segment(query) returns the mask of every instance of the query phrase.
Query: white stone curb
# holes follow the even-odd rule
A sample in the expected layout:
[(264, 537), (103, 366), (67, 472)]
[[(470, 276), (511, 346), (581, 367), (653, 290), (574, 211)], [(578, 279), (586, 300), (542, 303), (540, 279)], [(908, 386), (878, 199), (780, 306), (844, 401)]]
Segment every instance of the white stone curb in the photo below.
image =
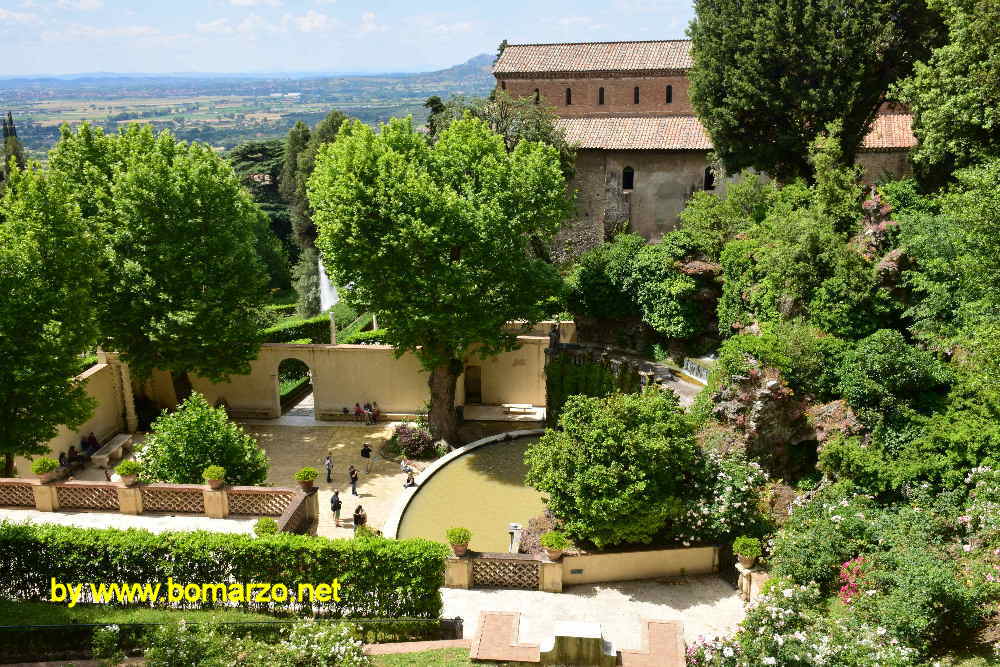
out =
[(427, 480), (443, 467), (455, 459), (473, 450), (483, 446), (500, 442), (509, 441), (525, 437), (539, 436), (545, 433), (545, 429), (528, 429), (511, 431), (484, 438), (473, 442), (452, 451), (433, 462), (415, 478), (416, 486), (406, 488), (398, 498), (382, 529), (383, 535), (389, 538), (396, 538), (402, 518), (409, 503)]

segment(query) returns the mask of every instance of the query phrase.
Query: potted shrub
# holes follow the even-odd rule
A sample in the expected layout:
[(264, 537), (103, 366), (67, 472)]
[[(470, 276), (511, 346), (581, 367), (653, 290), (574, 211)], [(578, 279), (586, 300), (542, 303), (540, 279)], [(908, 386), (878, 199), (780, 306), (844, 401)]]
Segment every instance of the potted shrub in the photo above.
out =
[(129, 459), (123, 461), (115, 468), (115, 472), (120, 475), (124, 484), (129, 487), (134, 486), (138, 480), (138, 476), (142, 469), (141, 464), (137, 461)]
[(43, 482), (47, 482), (56, 478), (59, 472), (60, 465), (57, 460), (47, 457), (42, 457), (33, 461), (31, 467), (32, 472), (37, 475)]
[(224, 484), (225, 478), (225, 469), (222, 467), (217, 465), (212, 465), (204, 469), (202, 477), (211, 488), (216, 490), (221, 488)]
[(762, 555), (761, 543), (759, 539), (746, 536), (740, 536), (733, 542), (733, 551), (738, 557), (739, 562), (741, 566), (748, 569), (753, 567), (756, 559)]
[(540, 539), (540, 543), (550, 560), (554, 561), (559, 559), (565, 550), (570, 545), (568, 540), (560, 531), (549, 531), (542, 535)]
[(263, 517), (258, 519), (254, 526), (254, 531), (257, 536), (276, 534), (278, 530), (277, 520), (269, 517)]
[(304, 467), (295, 473), (294, 477), (298, 481), (301, 488), (305, 491), (310, 490), (313, 486), (313, 482), (318, 476), (318, 471), (312, 467)]
[(448, 528), (446, 532), (447, 539), (452, 548), (454, 555), (460, 557), (465, 555), (467, 551), (468, 545), (471, 539), (471, 533), (467, 528), (459, 527)]

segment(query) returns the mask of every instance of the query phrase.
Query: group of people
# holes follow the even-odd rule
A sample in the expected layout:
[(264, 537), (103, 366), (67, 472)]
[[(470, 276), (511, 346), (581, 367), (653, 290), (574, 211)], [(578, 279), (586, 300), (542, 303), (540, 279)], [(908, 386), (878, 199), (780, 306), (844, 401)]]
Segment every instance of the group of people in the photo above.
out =
[[(413, 462), (403, 457), (400, 464), (400, 470), (406, 474), (404, 488), (417, 486), (415, 480), (416, 469)], [(333, 491), (330, 507), (337, 527), (341, 527), (341, 513), (343, 506), (340, 496), (340, 488)], [(360, 470), (352, 464), (348, 468), (348, 478), (352, 495), (358, 496), (357, 485), (360, 479)], [(373, 450), (368, 442), (364, 442), (359, 454), (365, 463), (365, 473), (371, 473)], [(359, 526), (367, 525), (367, 515), (362, 505), (359, 504), (353, 513), (353, 526), (356, 533)], [(332, 483), (333, 467), (332, 456), (329, 452), (324, 459), (324, 465), (327, 483)]]
[(354, 416), (357, 421), (363, 421), (367, 424), (372, 425), (376, 424), (380, 416), (380, 409), (376, 401), (366, 402), (363, 406), (356, 402), (354, 408)]
[(95, 453), (102, 447), (93, 431), (87, 437), (81, 437), (79, 450), (74, 446), (70, 446), (68, 450), (59, 454), (58, 459), (60, 466), (65, 467), (86, 463), (94, 453)]

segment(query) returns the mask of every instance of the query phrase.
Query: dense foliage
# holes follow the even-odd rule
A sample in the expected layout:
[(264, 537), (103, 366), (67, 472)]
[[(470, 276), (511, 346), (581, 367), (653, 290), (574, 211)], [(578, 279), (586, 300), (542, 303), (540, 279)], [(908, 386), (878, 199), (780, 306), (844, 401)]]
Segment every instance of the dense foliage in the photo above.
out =
[(202, 473), (208, 466), (220, 466), (225, 469), (227, 482), (236, 485), (256, 485), (266, 481), (269, 461), (253, 436), (245, 432), (241, 426), (229, 420), (224, 409), (212, 407), (201, 394), (196, 392), (178, 406), (175, 412), (161, 415), (152, 425), (151, 432), (143, 442), (139, 455), (143, 463), (143, 476), (154, 481), (188, 484), (202, 483)]
[(96, 237), (87, 228), (64, 180), (55, 174), (45, 175), (35, 169), (24, 171), (13, 168), (0, 197), (0, 379), (0, 453), (3, 457), (3, 475), (12, 476), (14, 457), (42, 454), (48, 451), (44, 443), (54, 437), (61, 423), (74, 428), (89, 418), (93, 403), (82, 386), (71, 379), (78, 374), (79, 356), (92, 346), (98, 334), (90, 292), (101, 273), (93, 258), (100, 252)]
[(551, 351), (546, 364), (546, 412), (548, 425), (554, 426), (558, 423), (563, 407), (571, 396), (578, 395), (596, 397), (605, 397), (615, 392), (632, 393), (640, 390), (641, 384), (638, 372), (621, 363), (616, 369), (609, 364), (581, 359), (569, 354)]
[(98, 309), (103, 345), (120, 353), (137, 376), (146, 377), (156, 368), (183, 374), (190, 372), (217, 380), (234, 373), (246, 373), (259, 348), (257, 313), (266, 297), (267, 276), (257, 250), (257, 235), (261, 228), (262, 215), (236, 177), (231, 166), (205, 145), (180, 143), (167, 132), (155, 136), (150, 129), (132, 126), (115, 136), (84, 125), (76, 133), (64, 127), (62, 138), (50, 155), (49, 168), (72, 185), (75, 200), (92, 230), (100, 235), (104, 248), (90, 263), (105, 271), (108, 280), (90, 296)]
[(394, 120), (378, 132), (357, 122), (344, 123), (336, 141), (321, 150), (308, 190), (319, 229), (318, 245), (334, 282), (353, 285), (345, 298), (372, 311), (380, 321), (392, 321), (385, 338), (401, 352), (412, 351), (430, 372), (431, 397), (430, 426), (435, 438), (456, 442), (455, 387), (465, 357), (476, 345), (483, 356), (515, 346), (517, 337), (503, 328), (508, 320), (538, 321), (550, 313), (562, 283), (555, 269), (531, 252), (531, 238), (551, 239), (570, 207), (556, 149), (544, 144), (523, 140), (509, 153), (502, 137), (478, 120), (470, 118), (452, 122), (430, 146), (408, 120)]
[(749, 167), (784, 181), (811, 176), (815, 168), (806, 160), (808, 146), (830, 122), (841, 122), (843, 130), (838, 140), (843, 164), (850, 165), (891, 85), (911, 71), (914, 62), (926, 56), (938, 35), (937, 19), (924, 0), (822, 0), (806, 3), (764, 0), (748, 5), (737, 0), (696, 0), (695, 19), (689, 28), (695, 65), (690, 74), (692, 103), (727, 171), (733, 174)]
[[(298, 614), (322, 613), (340, 617), (385, 617), (439, 618), (442, 604), (439, 588), (444, 584), (445, 546), (424, 540), (390, 540), (386, 539), (340, 540), (285, 534), (257, 536), (205, 532), (153, 533), (140, 530), (96, 530), (54, 525), (13, 524), (0, 522), (0, 549), (5, 555), (0, 597), (11, 600), (49, 600), (52, 577), (61, 582), (88, 582), (100, 571), (103, 581), (166, 585), (169, 578), (178, 583), (259, 582), (280, 583), (296, 596), (299, 583), (328, 584), (339, 578), (341, 602), (305, 601)], [(237, 607), (255, 611), (293, 611), (290, 602), (236, 602)], [(164, 594), (159, 605), (195, 608), (221, 606), (210, 601), (169, 603)], [(84, 586), (85, 602), (90, 602), (89, 590)]]

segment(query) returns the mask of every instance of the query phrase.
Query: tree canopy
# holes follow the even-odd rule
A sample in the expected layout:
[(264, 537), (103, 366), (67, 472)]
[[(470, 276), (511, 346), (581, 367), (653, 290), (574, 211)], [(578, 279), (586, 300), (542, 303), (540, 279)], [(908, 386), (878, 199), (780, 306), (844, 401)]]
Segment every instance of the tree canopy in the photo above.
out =
[(56, 174), (46, 175), (34, 167), (24, 171), (12, 168), (0, 201), (0, 319), (0, 453), (4, 458), (4, 476), (12, 476), (14, 457), (46, 453), (46, 442), (55, 436), (61, 423), (73, 429), (88, 418), (94, 405), (82, 386), (72, 381), (79, 366), (79, 355), (90, 349), (98, 336), (91, 289), (100, 273), (97, 239), (83, 222), (66, 183)]
[(738, 0), (695, 0), (695, 18), (690, 27), (694, 67), (690, 73), (692, 103), (711, 138), (718, 157), (730, 174), (750, 167), (784, 181), (811, 176), (813, 170), (807, 158), (809, 144), (830, 122), (841, 122), (840, 146), (843, 163), (850, 165), (891, 85), (909, 74), (915, 61), (927, 56), (939, 33), (936, 16), (922, 0), (817, 0), (810, 2), (760, 0), (749, 4)]
[(183, 375), (191, 371), (214, 380), (246, 372), (259, 347), (257, 312), (264, 302), (267, 278), (256, 247), (263, 216), (242, 187), (231, 166), (205, 145), (179, 143), (167, 131), (155, 136), (150, 128), (133, 125), (118, 135), (108, 135), (85, 124), (76, 133), (64, 126), (62, 138), (50, 155), (50, 169), (70, 183), (86, 219), (101, 236), (103, 252), (96, 264), (105, 269), (107, 280), (92, 296), (98, 310), (103, 345), (117, 351), (141, 378), (157, 368)]
[(327, 268), (338, 284), (351, 286), (346, 299), (375, 313), (379, 321), (390, 323), (385, 339), (400, 351), (414, 352), (429, 371), (432, 400), (430, 423), (435, 438), (455, 439), (454, 392), (464, 359), (477, 345), (485, 355), (516, 346), (515, 334), (504, 329), (508, 320), (538, 321), (555, 310), (554, 299), (562, 283), (555, 268), (530, 253), (531, 238), (551, 239), (570, 209), (556, 148), (538, 142), (522, 141), (509, 153), (503, 139), (482, 121), (468, 117), (451, 123), (431, 146), (408, 120), (393, 119), (378, 132), (354, 120), (343, 124), (337, 139), (320, 150), (309, 186), (309, 196), (319, 228), (318, 244)]

